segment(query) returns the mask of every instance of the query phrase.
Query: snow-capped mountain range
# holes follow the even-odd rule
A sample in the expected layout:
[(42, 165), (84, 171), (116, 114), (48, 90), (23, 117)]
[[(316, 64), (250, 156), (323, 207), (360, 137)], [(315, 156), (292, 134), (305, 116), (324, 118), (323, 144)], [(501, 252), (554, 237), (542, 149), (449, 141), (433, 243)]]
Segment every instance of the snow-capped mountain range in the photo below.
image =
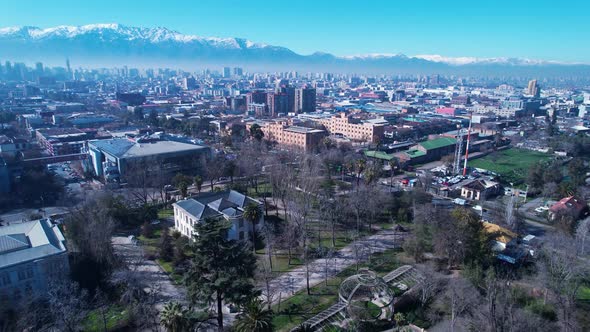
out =
[(28, 39), (32, 41), (38, 41), (55, 38), (67, 38), (74, 39), (81, 36), (90, 35), (105, 41), (116, 39), (139, 40), (152, 43), (159, 43), (170, 42), (187, 43), (196, 42), (209, 44), (213, 46), (231, 48), (263, 48), (269, 45), (256, 43), (246, 40), (235, 38), (226, 38), (204, 37), (192, 35), (186, 35), (163, 27), (151, 28), (131, 27), (122, 25), (115, 23), (108, 24), (95, 24), (79, 26), (68, 26), (64, 25), (50, 28), (43, 29), (29, 26), (0, 28), (0, 38), (19, 38)]
[(301, 69), (318, 69), (340, 71), (390, 72), (409, 73), (446, 73), (450, 72), (467, 73), (493, 72), (498, 74), (517, 73), (539, 70), (550, 72), (556, 68), (578, 74), (581, 67), (588, 74), (590, 66), (579, 64), (568, 64), (559, 62), (514, 58), (447, 57), (438, 55), (371, 54), (339, 57), (327, 53), (317, 52), (310, 55), (300, 55), (285, 47), (268, 45), (239, 38), (227, 38), (205, 37), (184, 34), (163, 27), (151, 28), (134, 27), (114, 23), (77, 26), (60, 26), (49, 28), (41, 28), (28, 26), (0, 28), (0, 60), (25, 61), (42, 61), (62, 63), (69, 57), (74, 64), (90, 66), (99, 66), (119, 64), (161, 66), (238, 65), (280, 70)]

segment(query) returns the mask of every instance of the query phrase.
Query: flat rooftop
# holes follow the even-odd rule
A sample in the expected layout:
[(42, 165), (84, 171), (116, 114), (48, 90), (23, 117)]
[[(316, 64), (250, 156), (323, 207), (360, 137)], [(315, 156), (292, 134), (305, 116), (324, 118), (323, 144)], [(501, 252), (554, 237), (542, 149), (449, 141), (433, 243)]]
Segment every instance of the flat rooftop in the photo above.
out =
[(41, 134), (46, 137), (57, 138), (73, 137), (80, 136), (84, 136), (87, 134), (86, 133), (78, 129), (74, 128), (45, 128), (43, 129), (37, 129), (37, 131)]
[(140, 157), (182, 152), (200, 151), (208, 147), (198, 145), (166, 140), (162, 140), (138, 143), (125, 138), (116, 138), (114, 139), (90, 141), (89, 146), (102, 151), (103, 152), (114, 156), (118, 158), (127, 158)]
[(321, 133), (325, 131), (323, 130), (298, 126), (290, 126), (286, 128), (285, 127), (285, 131), (289, 131), (299, 133)]

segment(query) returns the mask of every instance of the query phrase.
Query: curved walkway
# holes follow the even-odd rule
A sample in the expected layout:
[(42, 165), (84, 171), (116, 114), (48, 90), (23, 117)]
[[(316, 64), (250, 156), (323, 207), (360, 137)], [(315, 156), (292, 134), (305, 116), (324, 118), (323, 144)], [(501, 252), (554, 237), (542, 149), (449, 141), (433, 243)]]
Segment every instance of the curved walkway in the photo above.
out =
[[(309, 263), (309, 279), (310, 287), (325, 281), (327, 271), (327, 278), (333, 277), (348, 267), (354, 265), (357, 261), (357, 256), (359, 261), (363, 261), (367, 259), (370, 254), (380, 252), (399, 247), (405, 233), (395, 232), (392, 230), (384, 230), (378, 233), (358, 240), (350, 244), (336, 252), (333, 258), (327, 258), (317, 259)], [(289, 298), (299, 291), (306, 289), (306, 267), (304, 265), (285, 273), (270, 281), (270, 286), (271, 302), (274, 303), (278, 301), (280, 293), (281, 301)], [(263, 285), (258, 285), (264, 295), (267, 288)]]

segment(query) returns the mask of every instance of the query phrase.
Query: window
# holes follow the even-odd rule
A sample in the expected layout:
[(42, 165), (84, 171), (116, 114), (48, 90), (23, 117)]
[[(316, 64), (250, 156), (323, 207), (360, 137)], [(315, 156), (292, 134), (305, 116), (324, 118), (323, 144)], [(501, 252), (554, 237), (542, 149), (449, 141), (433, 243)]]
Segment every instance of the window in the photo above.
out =
[(0, 274), (0, 285), (5, 286), (10, 284), (11, 283), (10, 274), (7, 272)]
[(26, 277), (29, 278), (33, 278), (34, 272), (32, 268), (33, 267), (29, 267), (28, 269), (27, 267), (26, 274), (27, 274)]
[(244, 223), (243, 219), (240, 219), (239, 222), (239, 226), (240, 228), (244, 227)]
[(26, 278), (26, 274), (25, 270), (22, 269), (18, 271), (18, 277), (19, 281), (27, 279)]
[(240, 240), (244, 240), (244, 233), (245, 232), (241, 231), (239, 233), (239, 238)]
[(29, 282), (28, 281), (25, 285), (25, 289), (24, 289), (26, 294), (29, 295), (31, 294), (33, 289), (32, 288), (32, 284)]

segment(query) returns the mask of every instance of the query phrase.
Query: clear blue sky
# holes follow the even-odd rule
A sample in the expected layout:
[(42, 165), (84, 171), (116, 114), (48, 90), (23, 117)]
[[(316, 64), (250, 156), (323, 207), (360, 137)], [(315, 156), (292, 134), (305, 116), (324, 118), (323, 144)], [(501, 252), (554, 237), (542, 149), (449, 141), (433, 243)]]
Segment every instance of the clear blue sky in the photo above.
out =
[(517, 57), (590, 63), (590, 22), (588, 18), (590, 1), (550, 0), (472, 0), (468, 1), (392, 0), (332, 0), (251, 0), (247, 1), (215, 0), (98, 0), (2, 0), (0, 7), (0, 26), (29, 25), (44, 27), (59, 25), (79, 25), (95, 23), (119, 23), (127, 25), (148, 27), (163, 26), (188, 34), (224, 37), (243, 37), (254, 41), (287, 47), (301, 54), (323, 51), (339, 55), (351, 55), (373, 53), (438, 54), (446, 56)]

